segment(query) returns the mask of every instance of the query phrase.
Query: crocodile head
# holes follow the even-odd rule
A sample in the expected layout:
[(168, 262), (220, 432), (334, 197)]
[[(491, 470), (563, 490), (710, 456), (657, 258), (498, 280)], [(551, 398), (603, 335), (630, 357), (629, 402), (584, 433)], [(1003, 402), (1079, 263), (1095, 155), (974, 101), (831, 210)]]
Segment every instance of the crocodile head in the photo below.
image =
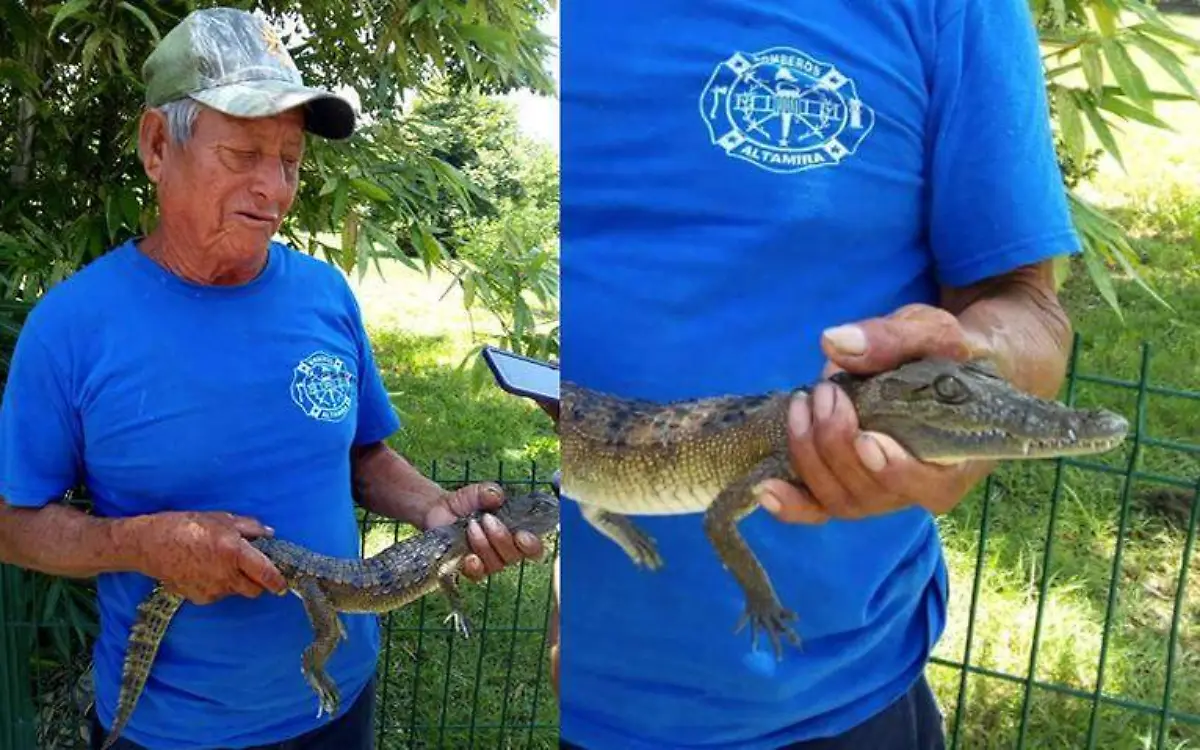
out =
[(556, 528), (559, 522), (559, 501), (554, 495), (542, 492), (535, 492), (528, 494), (514, 495), (507, 498), (501, 507), (491, 513), (511, 531), (525, 530), (539, 537), (545, 536)]
[(1130, 426), (1124, 417), (1106, 410), (1076, 409), (1019, 391), (999, 375), (991, 364), (981, 360), (959, 363), (945, 359), (930, 358), (905, 364), (895, 370), (868, 377), (839, 373), (831, 378), (849, 394), (856, 407), (862, 429), (889, 434), (915, 456), (929, 463), (950, 464), (973, 459), (1003, 460), (1047, 458), (1104, 452), (1121, 444)]

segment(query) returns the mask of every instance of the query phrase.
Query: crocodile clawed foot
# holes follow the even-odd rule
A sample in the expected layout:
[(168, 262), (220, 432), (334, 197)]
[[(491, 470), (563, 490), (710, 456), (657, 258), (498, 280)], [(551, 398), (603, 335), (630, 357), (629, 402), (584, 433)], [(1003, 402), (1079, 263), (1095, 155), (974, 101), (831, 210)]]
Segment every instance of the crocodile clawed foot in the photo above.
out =
[(338, 713), (340, 702), (340, 696), (336, 686), (328, 676), (311, 672), (307, 670), (302, 670), (306, 680), (318, 698), (318, 704), (317, 719), (325, 715), (331, 720)]
[(656, 548), (655, 544), (647, 535), (641, 534), (631, 539), (626, 551), (636, 565), (655, 571), (662, 567), (663, 561)]
[(454, 620), (455, 630), (465, 638), (469, 638), (473, 627), (467, 617), (459, 611), (455, 610), (450, 613), (442, 622), (446, 623)]
[(796, 613), (783, 607), (776, 601), (765, 603), (749, 602), (734, 631), (739, 634), (749, 623), (751, 628), (752, 638), (752, 650), (758, 650), (759, 630), (765, 632), (771, 641), (777, 660), (782, 660), (783, 654), (781, 636), (798, 649), (801, 645), (801, 638), (788, 623), (797, 619)]

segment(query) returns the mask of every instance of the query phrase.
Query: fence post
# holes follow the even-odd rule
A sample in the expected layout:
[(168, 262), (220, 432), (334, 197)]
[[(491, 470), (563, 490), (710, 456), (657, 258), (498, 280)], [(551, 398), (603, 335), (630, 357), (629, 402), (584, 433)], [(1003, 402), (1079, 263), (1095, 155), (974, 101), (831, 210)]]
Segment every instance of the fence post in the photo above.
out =
[(25, 573), (14, 566), (0, 564), (0, 750), (26, 750), (35, 746), (34, 713), (28, 670), (30, 656), (23, 647), (29, 643), (20, 632), (27, 617), (23, 603), (25, 599)]

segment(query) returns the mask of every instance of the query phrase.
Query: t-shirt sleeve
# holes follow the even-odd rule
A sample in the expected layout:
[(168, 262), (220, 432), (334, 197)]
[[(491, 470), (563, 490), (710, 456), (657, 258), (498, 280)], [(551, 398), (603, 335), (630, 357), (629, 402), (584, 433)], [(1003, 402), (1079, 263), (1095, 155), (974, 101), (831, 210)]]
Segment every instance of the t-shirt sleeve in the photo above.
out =
[(373, 348), (362, 319), (361, 311), (348, 285), (344, 290), (349, 299), (359, 354), (358, 407), (357, 424), (354, 445), (362, 445), (377, 442), (385, 439), (397, 431), (402, 425), (392, 404), (373, 352)]
[(0, 399), (0, 494), (11, 506), (40, 507), (57, 500), (68, 490), (77, 485), (82, 467), (82, 431), (67, 372), (55, 352), (32, 325), (36, 316), (32, 314), (15, 347), (4, 392)]
[(940, 282), (952, 286), (962, 286), (1055, 256), (1077, 252), (1080, 246), (1073, 227), (1064, 184), (1055, 154), (1044, 77), (1033, 18), (1026, 0), (963, 0), (940, 21), (931, 85), (930, 239)]

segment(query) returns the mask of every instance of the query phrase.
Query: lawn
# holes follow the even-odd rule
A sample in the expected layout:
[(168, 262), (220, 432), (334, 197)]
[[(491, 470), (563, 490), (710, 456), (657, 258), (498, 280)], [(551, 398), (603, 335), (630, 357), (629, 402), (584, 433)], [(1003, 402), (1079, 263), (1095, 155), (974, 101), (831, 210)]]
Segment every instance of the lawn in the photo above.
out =
[[(945, 664), (962, 662), (970, 630), (970, 665), (1018, 679), (972, 674), (967, 680), (957, 747), (992, 748), (1097, 748), (1119, 750), (1158, 746), (1159, 715), (1101, 702), (1092, 727), (1092, 700), (1032, 687), (1026, 700), (1026, 677), (1036, 652), (1035, 679), (1089, 694), (1096, 688), (1103, 653), (1103, 694), (1162, 709), (1173, 626), (1175, 647), (1171, 678), (1171, 710), (1200, 716), (1200, 594), (1195, 559), (1181, 611), (1175, 611), (1179, 571), (1187, 536), (1190, 491), (1151, 479), (1164, 476), (1192, 486), (1200, 479), (1200, 454), (1141, 444), (1136, 469), (1153, 477), (1130, 481), (1085, 465), (1047, 462), (1008, 466), (940, 522), (951, 572), (951, 621), (929, 673), (954, 730), (961, 671)], [(1174, 134), (1130, 124), (1121, 138), (1127, 171), (1107, 159), (1085, 190), (1116, 213), (1139, 240), (1146, 264), (1141, 273), (1174, 307), (1166, 310), (1125, 277), (1116, 277), (1125, 319), (1117, 319), (1077, 264), (1061, 293), (1081, 337), (1076, 371), (1136, 382), (1144, 369), (1153, 386), (1200, 390), (1200, 105), (1160, 105), (1159, 115), (1178, 125)], [(482, 747), (551, 746), (556, 712), (544, 675), (543, 634), (548, 576), (546, 566), (530, 565), (469, 589), (469, 608), (488, 629), (483, 638), (467, 642), (449, 638), (441, 621), (446, 607), (436, 598), (394, 615), (385, 664), (385, 747), (464, 746), (470, 741), (455, 728), (475, 726), (474, 744)], [(458, 365), (471, 343), (471, 328), (488, 327), (487, 315), (466, 316), (446, 277), (427, 277), (395, 265), (356, 284), (387, 381), (407, 428), (394, 444), (422, 468), (448, 479), (516, 478), (545, 477), (558, 465), (551, 422), (537, 408), (490, 385), (474, 390)], [(1197, 444), (1200, 399), (1151, 392), (1144, 395), (1140, 438)], [(1137, 389), (1080, 381), (1070, 391), (1077, 403), (1109, 406), (1132, 416), (1139, 414)], [(1170, 722), (1162, 748), (1200, 746), (1200, 725)], [(1123, 471), (1131, 457), (1132, 445), (1094, 462)], [(393, 532), (384, 527), (369, 534), (370, 550), (386, 543)], [(1200, 19), (1179, 18), (1187, 32), (1200, 35)], [(1161, 76), (1151, 76), (1153, 85), (1173, 89)], [(552, 725), (531, 732), (529, 723)]]

